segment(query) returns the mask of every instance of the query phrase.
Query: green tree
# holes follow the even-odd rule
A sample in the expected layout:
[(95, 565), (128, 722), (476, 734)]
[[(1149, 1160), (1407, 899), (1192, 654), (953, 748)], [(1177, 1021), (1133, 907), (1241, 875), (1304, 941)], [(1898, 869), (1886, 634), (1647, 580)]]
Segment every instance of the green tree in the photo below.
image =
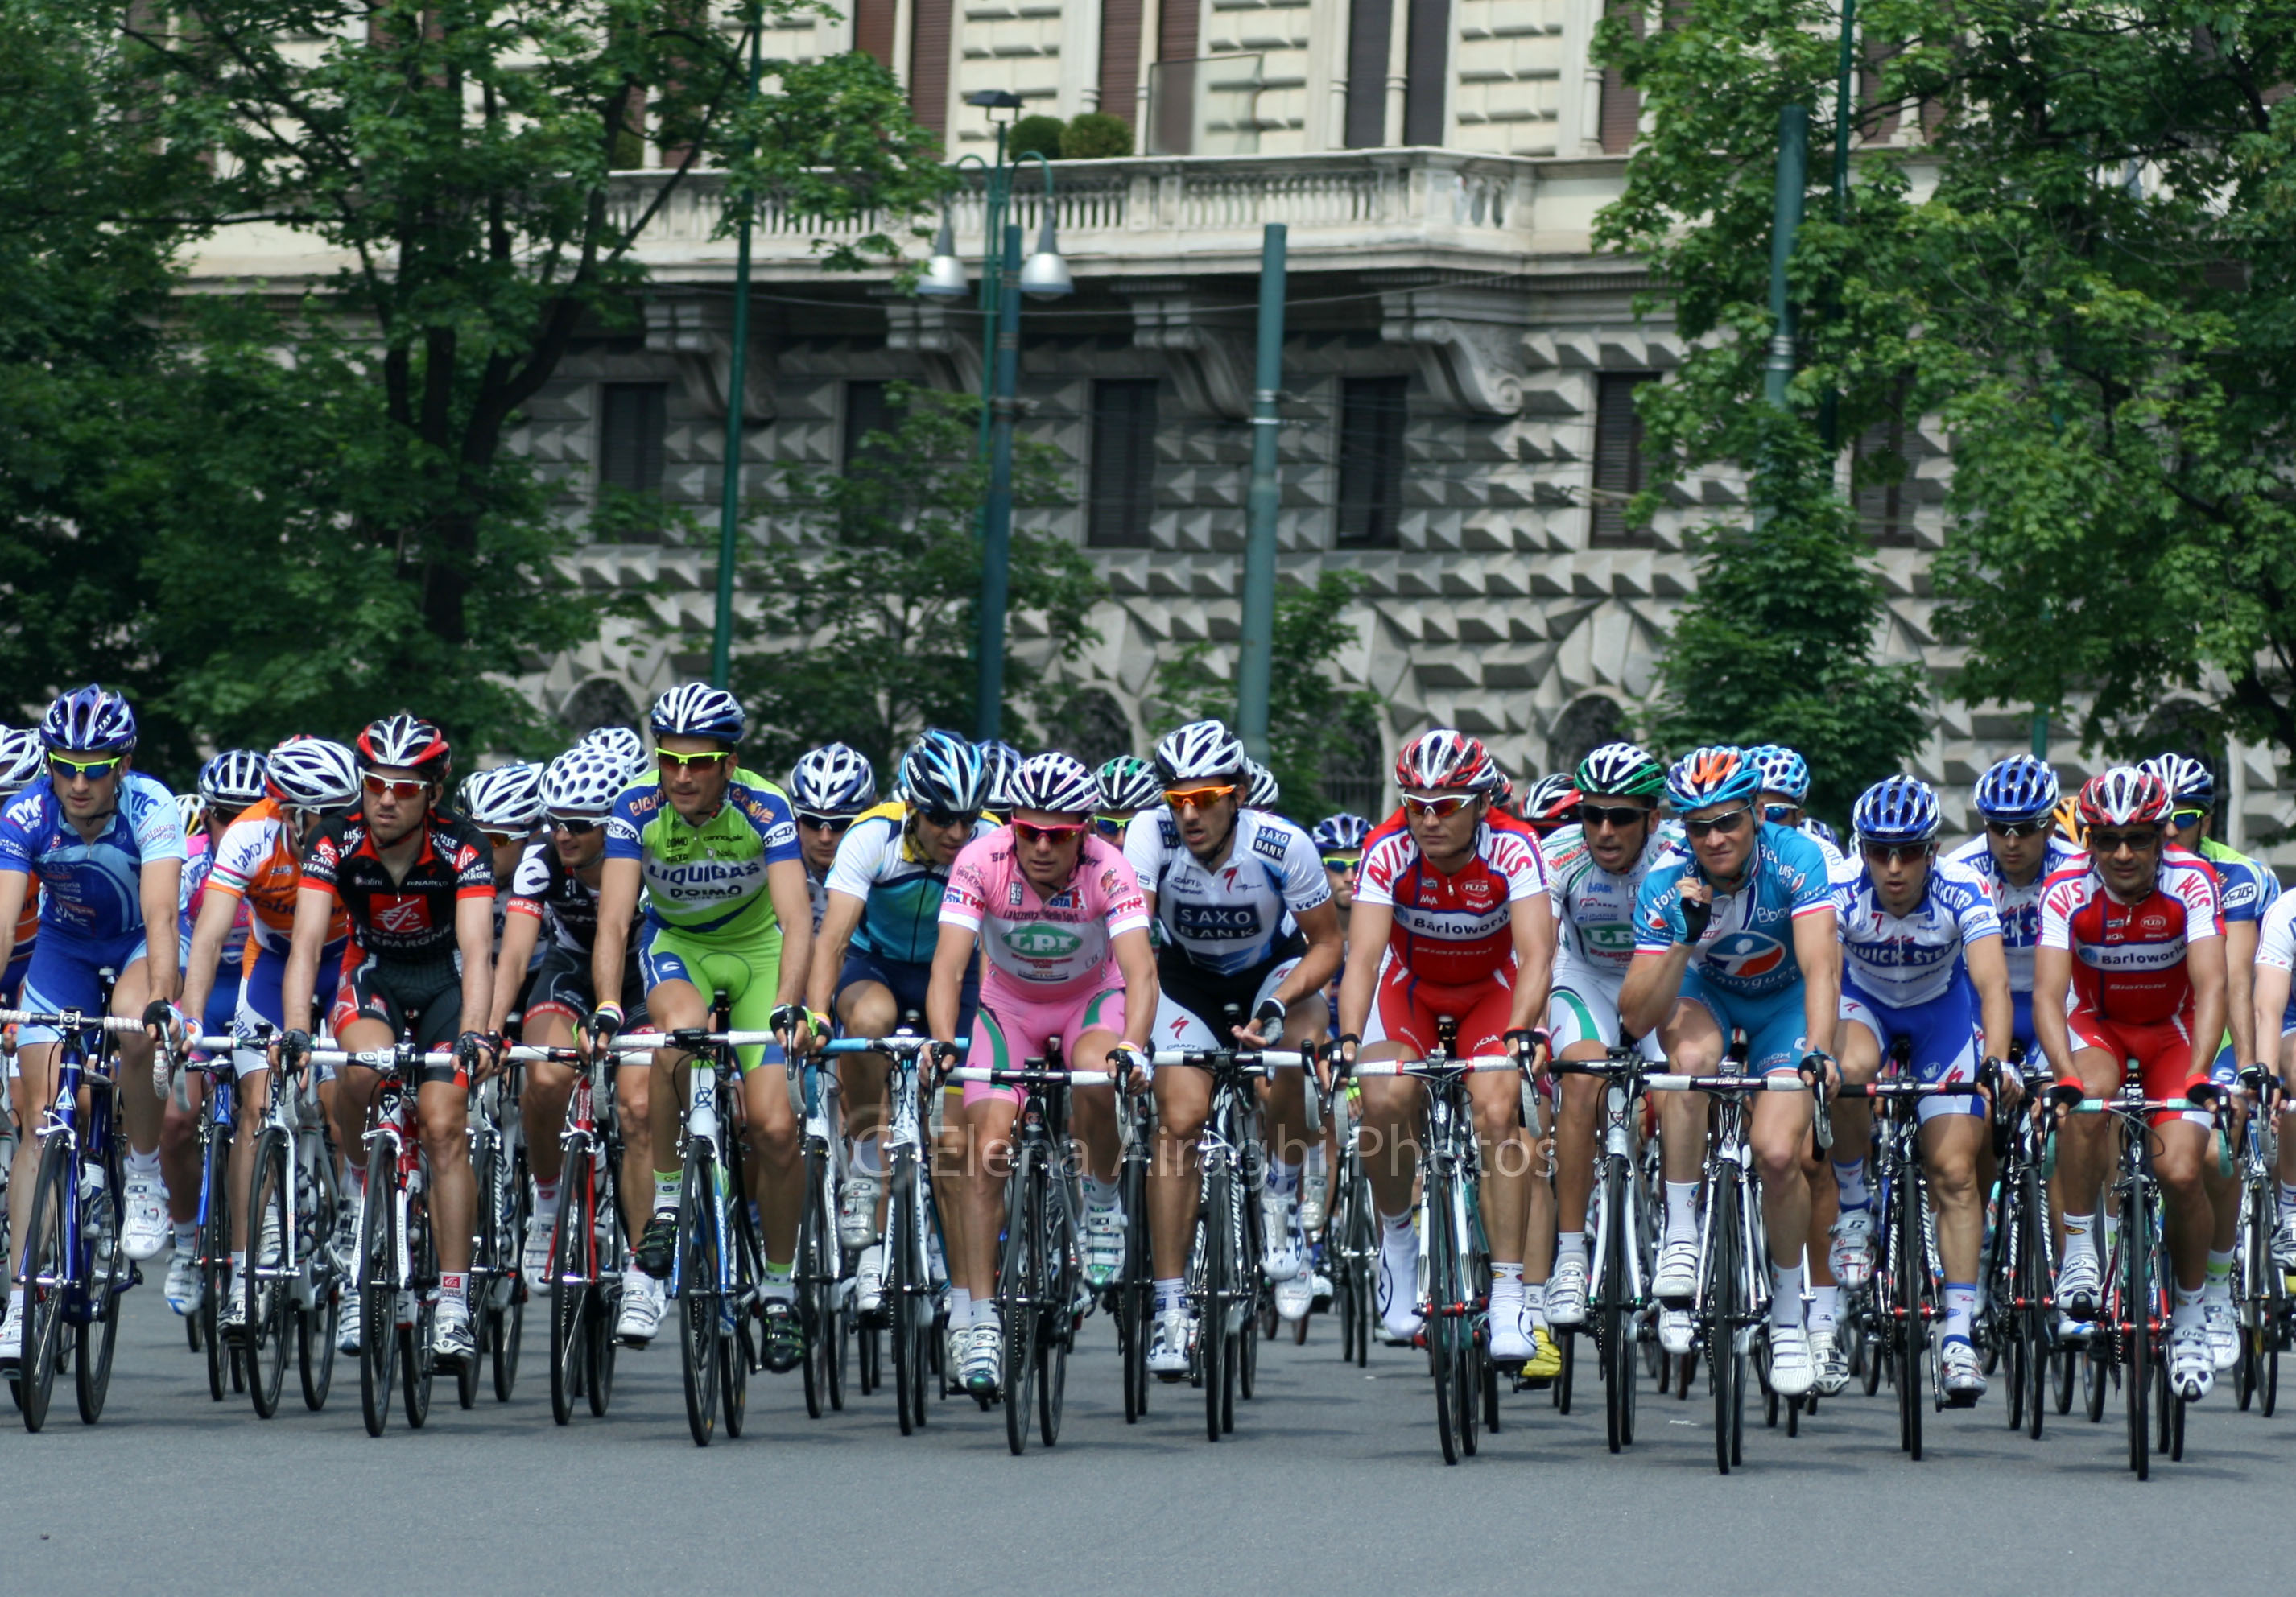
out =
[[(988, 489), (988, 466), (974, 453), (980, 401), (976, 397), (896, 384), (889, 395), (899, 418), (889, 430), (869, 433), (846, 471), (795, 465), (752, 508), (778, 523), (775, 542), (752, 545), (744, 560), (742, 591), (759, 596), (756, 612), (740, 621), (736, 641), (755, 647), (734, 657), (734, 685), (752, 717), (751, 745), (764, 770), (780, 770), (806, 749), (839, 739), (863, 751), (882, 772), (929, 725), (970, 730), (975, 724), (974, 640), (983, 552), (975, 528)], [(1022, 746), (1029, 741), (1028, 714), (1047, 690), (1047, 667), (1074, 659), (1096, 637), (1086, 617), (1105, 589), (1088, 561), (1066, 538), (1015, 526), (1011, 538), (1010, 636), (1031, 639), (1028, 648), (1007, 650), (1005, 735)], [(1057, 454), (1046, 446), (1017, 440), (1013, 494), (1019, 508), (1062, 504)]]
[[(1328, 759), (1357, 750), (1358, 726), (1376, 711), (1377, 695), (1343, 687), (1335, 672), (1338, 655), (1356, 641), (1356, 628), (1341, 618), (1363, 579), (1359, 572), (1324, 570), (1311, 585), (1278, 587), (1272, 638), (1268, 766), (1282, 786), (1284, 810), (1294, 815), (1318, 816), (1328, 807), (1322, 783)], [(1156, 729), (1159, 733), (1190, 721), (1215, 717), (1234, 725), (1237, 708), (1233, 652), (1200, 641), (1185, 646), (1158, 665), (1153, 692), (1164, 709)]]
[[(2151, 0), (1869, 0), (1858, 8), (1869, 88), (1849, 113), (1862, 137), (1902, 122), (1923, 131), (1912, 146), (1860, 149), (1845, 216), (1816, 192), (1791, 270), (1801, 316), (1792, 407), (1807, 422), (1833, 412), (1842, 439), (1888, 416), (1935, 418), (1953, 455), (1948, 543), (1933, 570), (1942, 631), (1970, 649), (1957, 687), (1965, 697), (2060, 708), (2079, 699), (2087, 742), (2121, 747), (2171, 692), (2199, 697), (2211, 738), (2228, 733), (2296, 753), (2296, 430), (2285, 397), (2296, 385), (2296, 109), (2281, 86), (2296, 78), (2296, 10), (2261, 0), (2212, 5)], [(1644, 255), (1664, 280), (1692, 355), (1644, 410), (1655, 439), (1689, 462), (1751, 456), (1768, 323), (1763, 294), (1779, 107), (1812, 105), (1819, 169), (1834, 126), (1835, 0), (1705, 0), (1606, 23), (1603, 48), (1644, 94), (1652, 133), (1630, 162), (1627, 195), (1602, 218), (1601, 242)], [(1860, 466), (1876, 479), (1906, 467), (1877, 451)]]
[(1061, 135), (1059, 154), (1062, 159), (1081, 160), (1126, 157), (1133, 153), (1134, 143), (1131, 127), (1120, 119), (1104, 112), (1086, 112), (1070, 120)]

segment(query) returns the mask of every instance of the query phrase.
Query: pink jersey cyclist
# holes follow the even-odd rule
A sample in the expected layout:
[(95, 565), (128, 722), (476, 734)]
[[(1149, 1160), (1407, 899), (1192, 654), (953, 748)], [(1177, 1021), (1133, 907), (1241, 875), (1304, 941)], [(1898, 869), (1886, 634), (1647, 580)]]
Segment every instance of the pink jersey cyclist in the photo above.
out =
[[(1000, 1067), (1045, 1056), (1048, 1038), (1057, 1036), (1070, 1044), (1088, 1030), (1123, 1031), (1125, 988), (1111, 945), (1117, 935), (1147, 929), (1148, 918), (1135, 873), (1120, 851), (1095, 835), (1083, 837), (1078, 865), (1067, 885), (1046, 897), (1021, 870), (1014, 829), (1008, 824), (966, 845), (952, 866), (938, 919), (974, 933), (987, 957), (968, 1064)], [(1018, 1102), (1018, 1090), (971, 1082), (964, 1090), (964, 1103), (995, 1096)], [(1071, 1061), (1081, 1069), (1098, 1061)]]

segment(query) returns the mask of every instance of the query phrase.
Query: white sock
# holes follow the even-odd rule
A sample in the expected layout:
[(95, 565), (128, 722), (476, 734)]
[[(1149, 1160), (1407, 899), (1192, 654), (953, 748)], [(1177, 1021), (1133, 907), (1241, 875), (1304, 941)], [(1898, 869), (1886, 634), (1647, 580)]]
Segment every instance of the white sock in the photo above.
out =
[(1771, 1322), (1774, 1327), (1800, 1326), (1803, 1323), (1804, 1306), (1800, 1298), (1804, 1271), (1800, 1262), (1789, 1265), (1780, 1265), (1774, 1261), (1771, 1265), (1773, 1296), (1771, 1306)]
[(1869, 1208), (1870, 1200), (1866, 1182), (1866, 1164), (1863, 1158), (1847, 1164), (1835, 1162), (1832, 1166), (1838, 1191), (1841, 1208), (1845, 1210)]
[(366, 1169), (364, 1163), (355, 1161), (347, 1165), (345, 1173), (350, 1188), (359, 1196), (364, 1197), (366, 1185)]
[(234, 1249), (230, 1255), (230, 1289), (234, 1295), (243, 1295), (245, 1289), (244, 1278), (247, 1265), (248, 1253), (247, 1249)]
[(1119, 1202), (1120, 1188), (1116, 1182), (1104, 1182), (1086, 1173), (1083, 1182), (1087, 1209), (1103, 1211), (1116, 1208)]
[(1958, 1338), (1965, 1341), (1972, 1339), (1973, 1317), (1977, 1301), (1977, 1291), (1974, 1284), (1947, 1282), (1944, 1289), (1945, 1319), (1942, 1336), (1947, 1339)]
[(1839, 1286), (1813, 1285), (1809, 1290), (1810, 1298), (1808, 1307), (1808, 1328), (1813, 1331), (1833, 1330), (1838, 1323), (1841, 1290)]
[(26, 1289), (20, 1287), (12, 1287), (8, 1294), (7, 1319), (20, 1330), (25, 1306)]
[(198, 1227), (196, 1221), (173, 1224), (175, 1247), (177, 1251), (187, 1253), (193, 1252), (196, 1249)]
[(760, 1287), (761, 1297), (765, 1299), (789, 1302), (794, 1300), (793, 1262), (775, 1263), (768, 1259), (765, 1264)]
[(467, 1311), (467, 1277), (465, 1274), (442, 1271), (439, 1278), (441, 1306), (452, 1304)]
[(1494, 1264), (1490, 1292), (1490, 1314), (1494, 1323), (1504, 1323), (1506, 1318), (1519, 1318), (1525, 1298), (1525, 1284), (1521, 1279), (1520, 1264), (1512, 1266), (1512, 1274), (1505, 1273), (1510, 1268)]
[(149, 1153), (139, 1153), (131, 1147), (126, 1152), (123, 1162), (123, 1174), (126, 1181), (143, 1180), (154, 1181), (160, 1179), (160, 1161), (157, 1149)]
[(2095, 1259), (2095, 1254), (2093, 1230), (2096, 1218), (2093, 1213), (2078, 1215), (2068, 1212), (2063, 1216), (2065, 1257), (2069, 1262), (2077, 1253)]
[(2172, 1313), (2172, 1328), (2180, 1331), (2205, 1325), (2204, 1288), (2188, 1290), (2179, 1283), (2175, 1286), (2175, 1299)]
[(972, 1322), (972, 1296), (969, 1290), (960, 1287), (952, 1288), (947, 1323), (952, 1329), (962, 1330), (969, 1328)]
[(1680, 1183), (1669, 1181), (1664, 1183), (1666, 1209), (1665, 1242), (1682, 1241), (1695, 1242), (1697, 1236), (1696, 1200), (1699, 1186), (1698, 1182)]
[(2296, 1213), (2296, 1186), (2284, 1182), (2279, 1183), (2280, 1202), (2284, 1212)]
[(1535, 1326), (1544, 1329), (1548, 1325), (1546, 1312), (1546, 1282), (1525, 1282), (1523, 1286), (1524, 1304)]
[(1168, 1313), (1176, 1312), (1185, 1306), (1185, 1282), (1183, 1278), (1159, 1278), (1152, 1282), (1154, 1312), (1160, 1317)]
[(1299, 1193), (1302, 1166), (1296, 1161), (1272, 1160), (1267, 1167), (1267, 1184), (1270, 1191), (1279, 1197), (1289, 1199)]
[(656, 1215), (676, 1215), (678, 1207), (683, 1172), (674, 1171), (665, 1173), (657, 1170), (654, 1174), (654, 1195), (653, 1210)]
[(1558, 1264), (1566, 1259), (1575, 1258), (1583, 1265), (1587, 1263), (1587, 1249), (1585, 1231), (1558, 1233), (1556, 1259)]

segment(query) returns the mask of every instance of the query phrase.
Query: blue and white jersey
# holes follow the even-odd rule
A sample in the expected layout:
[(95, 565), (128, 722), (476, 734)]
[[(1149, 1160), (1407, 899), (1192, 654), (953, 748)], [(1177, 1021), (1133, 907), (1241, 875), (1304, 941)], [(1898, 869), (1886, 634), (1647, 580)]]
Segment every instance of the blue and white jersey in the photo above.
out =
[(2083, 851), (2052, 833), (2039, 870), (2024, 887), (2013, 886), (2005, 880), (1982, 833), (1945, 856), (1940, 863), (1961, 868), (1988, 885), (2003, 942), (2011, 993), (2030, 995), (2032, 989), (2034, 953), (2039, 939), (2043, 889), (2048, 879), (2086, 859)]
[(1829, 881), (1836, 887), (1859, 880), (1863, 872), (1862, 861), (1847, 856), (1833, 839), (1821, 831), (1811, 830), (1813, 823), (1806, 819), (1798, 830), (1817, 845), (1825, 859)]
[(186, 839), (172, 793), (156, 779), (130, 768), (119, 778), (115, 811), (95, 842), (86, 842), (70, 823), (47, 774), (41, 774), (0, 813), (0, 869), (37, 876), (42, 893), (41, 922), (70, 937), (107, 939), (137, 932), (145, 926), (139, 882), (144, 862), (185, 859)]
[[(1761, 823), (1740, 884), (1731, 892), (1715, 891), (1710, 921), (1690, 957), (1702, 980), (1723, 993), (1748, 997), (1767, 997), (1792, 988), (1802, 978), (1793, 950), (1792, 922), (1805, 915), (1833, 912), (1827, 864), (1817, 840), (1775, 823)], [(1687, 844), (1653, 864), (1638, 892), (1636, 912), (1636, 954), (1663, 953), (1681, 940), (1684, 925), (1680, 889), (1685, 879), (1706, 880)]]
[(1329, 903), (1332, 894), (1317, 851), (1305, 831), (1269, 812), (1239, 810), (1227, 854), (1217, 868), (1205, 868), (1190, 851), (1169, 809), (1160, 808), (1137, 815), (1127, 832), (1124, 851), (1144, 892), (1152, 896), (1163, 948), (1214, 974), (1233, 975), (1264, 963), (1294, 929), (1293, 917)]
[(1921, 898), (1906, 916), (1892, 915), (1882, 905), (1870, 874), (1862, 869), (1856, 880), (1833, 889), (1838, 933), (1844, 953), (1845, 979), (1863, 995), (1890, 1008), (1904, 1009), (1934, 1001), (1954, 987), (1966, 945), (2002, 935), (1987, 884), (1973, 872), (1946, 861), (1932, 860)]
[[(2285, 971), (2296, 971), (2296, 891), (2278, 895), (2263, 918), (2259, 930), (2259, 941), (2254, 962), (2257, 968), (2272, 968)], [(2280, 1026), (2283, 1036), (2296, 1029), (2296, 982), (2292, 982)], [(2259, 1052), (2270, 1058), (2269, 1037), (2259, 1038)]]

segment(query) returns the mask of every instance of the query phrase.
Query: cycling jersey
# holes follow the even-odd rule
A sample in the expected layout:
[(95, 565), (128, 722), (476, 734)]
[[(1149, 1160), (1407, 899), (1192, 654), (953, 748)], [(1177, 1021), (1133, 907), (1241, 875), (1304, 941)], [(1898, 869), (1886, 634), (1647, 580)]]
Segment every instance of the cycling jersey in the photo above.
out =
[(1536, 839), (1524, 831), (1486, 824), (1480, 827), (1464, 866), (1451, 875), (1428, 865), (1408, 830), (1382, 838), (1363, 857), (1355, 903), (1387, 906), (1393, 913), (1388, 949), (1396, 962), (1423, 980), (1450, 987), (1482, 982), (1514, 962), (1510, 905), (1547, 892), (1546, 869)]
[(1890, 1007), (1900, 1009), (1929, 1003), (1945, 995), (1961, 975), (1966, 945), (2001, 935), (1988, 888), (1979, 877), (1947, 861), (1932, 860), (1920, 899), (1905, 916), (1894, 915), (1884, 907), (1870, 874), (1862, 870), (1854, 882), (1837, 885), (1833, 891), (1838, 936), (1843, 948), (1845, 983), (1854, 982), (1860, 994)]
[(303, 886), (326, 888), (347, 913), (357, 950), (381, 963), (404, 967), (455, 962), (458, 956), (455, 919), (458, 904), (470, 898), (492, 903), (495, 892), (490, 848), (475, 826), (457, 815), (433, 810), (423, 818), (417, 853), (402, 878), (395, 880), (381, 856), (363, 815), (356, 811), (328, 823), (310, 841), (302, 867)]
[[(267, 797), (245, 810), (226, 831), (214, 853), (214, 864), (206, 880), (207, 890), (242, 899), (246, 912), (248, 939), (257, 949), (283, 956), (291, 950), (292, 928), (302, 876), (302, 862), (292, 832), (275, 799)], [(325, 939), (332, 946), (348, 935), (348, 913), (338, 897)]]
[(1544, 841), (1543, 851), (1558, 933), (1558, 962), (1566, 957), (1615, 986), (1622, 980), (1636, 947), (1635, 911), (1638, 892), (1650, 870), (1674, 851), (1676, 845), (1662, 828), (1653, 826), (1643, 849), (1625, 874), (1613, 874), (1601, 866), (1587, 843), (1582, 827), (1575, 823), (1558, 830)]
[(1087, 834), (1081, 839), (1078, 864), (1068, 884), (1046, 897), (1021, 872), (1013, 829), (1004, 825), (967, 845), (954, 862), (939, 914), (939, 923), (961, 926), (977, 934), (987, 957), (983, 1003), (994, 987), (1044, 1003), (1111, 984), (1116, 974), (1110, 947), (1114, 938), (1129, 930), (1145, 930), (1149, 921), (1135, 873), (1121, 854), (1102, 839)]
[(2012, 994), (2030, 995), (2032, 986), (2033, 952), (2039, 938), (2041, 897), (2046, 882), (2054, 876), (2081, 863), (2086, 858), (2079, 848), (2052, 833), (2038, 871), (2025, 886), (2013, 886), (2005, 880), (1984, 835), (1978, 836), (1944, 857), (1944, 863), (1962, 869), (1983, 880), (1989, 888), (2000, 931)]
[(806, 868), (806, 881), (808, 897), (812, 930), (817, 934), (824, 919), (828, 905), (829, 884), (826, 874), (816, 874), (809, 862)]
[[(1709, 922), (1691, 954), (1691, 968), (1703, 986), (1722, 993), (1752, 998), (1773, 995), (1799, 986), (1802, 977), (1793, 949), (1791, 921), (1833, 909), (1826, 862), (1816, 839), (1767, 822), (1760, 825), (1738, 887), (1726, 892), (1717, 886)], [(1636, 953), (1663, 953), (1680, 941), (1684, 925), (1680, 889), (1685, 880), (1707, 880), (1692, 851), (1686, 847), (1652, 867), (1636, 896)]]
[(2218, 880), (2220, 913), (2226, 923), (2259, 921), (2280, 894), (2277, 877), (2259, 862), (2210, 838), (2201, 838), (2196, 852), (2211, 867)]
[[(179, 938), (180, 959), (188, 962), (190, 944), (217, 862), (217, 851), (209, 834), (203, 828), (188, 839), (186, 861), (179, 889)], [(218, 969), (241, 965), (251, 935), (251, 914), (243, 898), (235, 906), (234, 919), (218, 957)]]
[(2189, 1015), (2191, 991), (2185, 959), (2188, 943), (2222, 936), (2223, 927), (2213, 875), (2199, 856), (2174, 848), (2164, 849), (2153, 887), (2136, 904), (2123, 904), (2110, 893), (2093, 863), (2053, 876), (2044, 891), (2039, 946), (2074, 954), (2070, 1009), (2089, 1011), (2108, 1023), (2158, 1024)]
[(1817, 828), (1818, 823), (1807, 818), (1794, 830), (1817, 845), (1825, 860), (1829, 882), (1838, 885), (1857, 880), (1863, 872), (1862, 862), (1847, 856), (1832, 836)]
[(1267, 964), (1294, 934), (1293, 917), (1319, 908), (1332, 900), (1330, 888), (1315, 846), (1298, 826), (1264, 811), (1239, 810), (1226, 859), (1208, 868), (1190, 851), (1169, 809), (1136, 819), (1124, 841), (1124, 855), (1144, 890), (1154, 894), (1165, 962), (1180, 961), (1221, 976), (1234, 976)]
[[(2296, 972), (2296, 892), (2277, 896), (2262, 921), (2255, 962), (2257, 966)], [(2291, 994), (2281, 1021), (2281, 1033), (2284, 1036), (2296, 1029), (2296, 983), (2292, 983)], [(2259, 1038), (2259, 1052), (2270, 1039)]]
[[(935, 950), (941, 903), (953, 865), (936, 864), (906, 831), (907, 810), (901, 803), (886, 803), (865, 812), (845, 833), (828, 880), (827, 889), (864, 900), (864, 912), (849, 945), (858, 954), (904, 963), (930, 964)], [(977, 840), (997, 831), (995, 823), (983, 816), (975, 822), (971, 837)]]
[(697, 826), (680, 817), (656, 780), (641, 782), (622, 792), (607, 823), (606, 858), (639, 861), (642, 868), (649, 923), (718, 946), (748, 946), (779, 934), (767, 882), (770, 865), (801, 859), (793, 815), (783, 790), (746, 769), (734, 771), (718, 811)]
[(160, 782), (131, 768), (119, 775), (115, 809), (94, 842), (85, 841), (68, 819), (48, 774), (38, 775), (0, 814), (0, 869), (37, 877), (43, 924), (82, 939), (112, 940), (142, 931), (144, 923), (139, 874), (145, 862), (186, 859), (186, 839), (174, 798)]
[[(547, 837), (528, 843), (512, 876), (507, 913), (529, 916), (541, 921), (541, 938), (551, 947), (586, 956), (594, 948), (598, 920), (598, 891), (563, 864), (553, 842)], [(634, 939), (640, 918), (634, 913), (628, 935)]]

